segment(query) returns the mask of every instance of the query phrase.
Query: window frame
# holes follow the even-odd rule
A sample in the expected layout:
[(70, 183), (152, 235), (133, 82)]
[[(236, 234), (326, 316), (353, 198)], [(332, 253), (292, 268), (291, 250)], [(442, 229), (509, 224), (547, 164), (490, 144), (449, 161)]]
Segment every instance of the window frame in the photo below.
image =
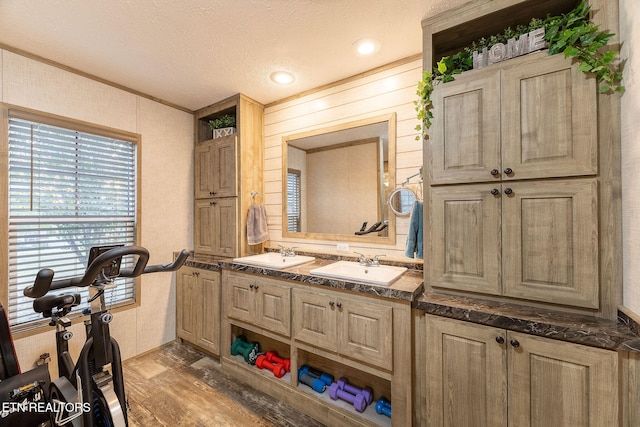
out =
[[(9, 227), (9, 192), (8, 188), (9, 176), (8, 164), (9, 156), (9, 119), (14, 118), (38, 122), (44, 124), (121, 140), (135, 144), (136, 160), (136, 185), (135, 232), (134, 236), (137, 246), (141, 241), (141, 217), (142, 185), (141, 181), (142, 173), (141, 166), (142, 162), (141, 153), (141, 135), (136, 133), (34, 110), (5, 103), (0, 103), (0, 171), (3, 183), (0, 187), (0, 221), (2, 225), (0, 232), (0, 270), (6, 273), (4, 285), (0, 286), (0, 302), (8, 311), (9, 273), (9, 261), (8, 257), (9, 249), (8, 237)], [(42, 328), (48, 325), (48, 321), (44, 319), (12, 327), (13, 338), (18, 338), (42, 332)], [(118, 303), (113, 306), (112, 311), (116, 312), (141, 306), (141, 280), (139, 276), (135, 281), (135, 301)], [(68, 316), (72, 321), (83, 318), (82, 313), (73, 312)]]

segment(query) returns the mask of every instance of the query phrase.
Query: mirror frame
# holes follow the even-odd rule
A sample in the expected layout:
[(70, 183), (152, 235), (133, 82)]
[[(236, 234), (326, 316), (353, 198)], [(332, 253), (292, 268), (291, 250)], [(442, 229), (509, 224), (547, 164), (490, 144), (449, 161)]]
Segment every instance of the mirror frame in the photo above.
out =
[(396, 112), (384, 115), (363, 119), (285, 136), (282, 139), (282, 236), (287, 238), (298, 239), (334, 241), (341, 241), (395, 245), (396, 241), (396, 217), (391, 210), (388, 204), (388, 195), (380, 201), (387, 210), (388, 218), (387, 236), (338, 234), (303, 232), (290, 232), (286, 229), (287, 207), (287, 182), (288, 160), (288, 147), (289, 141), (301, 138), (358, 127), (381, 122), (388, 121), (388, 162), (387, 167), (389, 178), (389, 189), (395, 189), (396, 173)]

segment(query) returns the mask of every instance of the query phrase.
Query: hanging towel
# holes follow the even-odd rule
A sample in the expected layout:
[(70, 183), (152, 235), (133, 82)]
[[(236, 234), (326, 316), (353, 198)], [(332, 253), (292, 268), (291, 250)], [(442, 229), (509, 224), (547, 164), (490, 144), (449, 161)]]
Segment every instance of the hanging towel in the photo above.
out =
[(423, 205), (422, 201), (416, 200), (414, 203), (410, 218), (409, 230), (407, 238), (405, 255), (408, 257), (413, 258), (423, 259)]
[(267, 224), (266, 211), (263, 205), (256, 205), (254, 204), (249, 207), (247, 218), (247, 239), (249, 245), (254, 245), (262, 243), (269, 239)]

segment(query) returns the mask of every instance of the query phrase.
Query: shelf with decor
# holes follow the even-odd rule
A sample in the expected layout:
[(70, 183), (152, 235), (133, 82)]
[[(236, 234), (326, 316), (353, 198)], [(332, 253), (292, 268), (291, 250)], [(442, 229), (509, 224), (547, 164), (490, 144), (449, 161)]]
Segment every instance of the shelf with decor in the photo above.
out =
[(258, 253), (262, 252), (262, 245), (249, 245), (246, 234), (247, 213), (252, 202), (251, 191), (262, 192), (263, 162), (263, 116), (264, 106), (242, 94), (241, 93), (196, 111), (195, 115), (194, 156), (194, 190), (195, 194), (194, 233), (194, 250), (200, 254), (234, 257)]

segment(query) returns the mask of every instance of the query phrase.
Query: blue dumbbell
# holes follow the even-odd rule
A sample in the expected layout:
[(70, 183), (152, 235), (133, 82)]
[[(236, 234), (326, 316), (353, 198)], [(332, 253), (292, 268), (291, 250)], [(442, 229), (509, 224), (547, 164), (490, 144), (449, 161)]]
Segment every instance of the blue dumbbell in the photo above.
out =
[(384, 398), (385, 397), (380, 397), (382, 398), (379, 398), (375, 406), (376, 411), (378, 414), (385, 415), (388, 417), (391, 417), (391, 402)]
[(334, 381), (334, 377), (331, 375), (318, 370), (307, 365), (302, 365), (299, 369), (299, 376), (301, 372), (307, 374), (313, 378), (321, 380), (326, 386), (330, 386)]
[(298, 371), (298, 378), (299, 382), (307, 385), (317, 392), (319, 393), (323, 393), (328, 385), (318, 378), (312, 377), (307, 371), (302, 369)]

